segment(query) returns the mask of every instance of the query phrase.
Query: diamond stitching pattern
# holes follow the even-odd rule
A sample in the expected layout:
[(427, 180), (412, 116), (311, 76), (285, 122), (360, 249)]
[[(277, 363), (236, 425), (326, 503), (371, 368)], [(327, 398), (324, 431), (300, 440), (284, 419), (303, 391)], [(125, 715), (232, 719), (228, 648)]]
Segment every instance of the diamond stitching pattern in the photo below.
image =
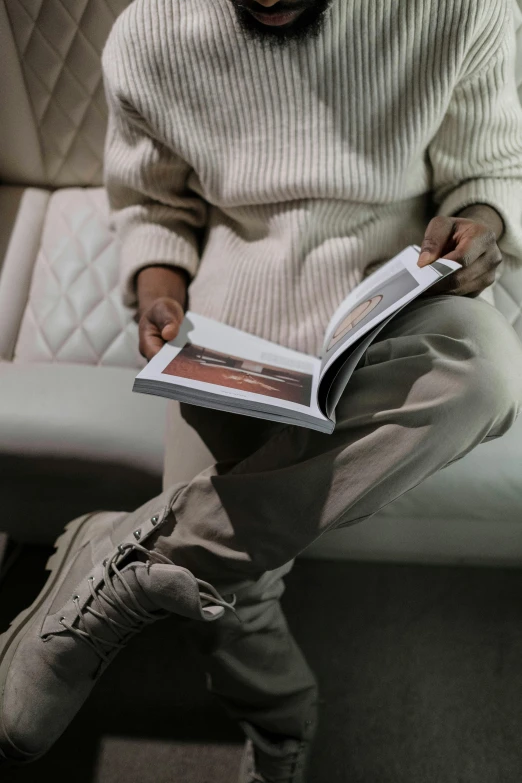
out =
[(40, 140), (47, 180), (43, 184), (55, 186), (101, 184), (103, 173), (103, 147), (106, 128), (106, 107), (100, 61), (100, 56), (108, 34), (117, 16), (130, 4), (130, 0), (5, 0), (7, 10), (22, 66)]
[(109, 210), (106, 193), (103, 189), (75, 189), (60, 189), (51, 196), (39, 254), (36, 261), (27, 304), (14, 357), (14, 362), (68, 362), (141, 368), (145, 363), (138, 350), (137, 326), (132, 317), (133, 312), (122, 305), (118, 282), (120, 244), (108, 227)]

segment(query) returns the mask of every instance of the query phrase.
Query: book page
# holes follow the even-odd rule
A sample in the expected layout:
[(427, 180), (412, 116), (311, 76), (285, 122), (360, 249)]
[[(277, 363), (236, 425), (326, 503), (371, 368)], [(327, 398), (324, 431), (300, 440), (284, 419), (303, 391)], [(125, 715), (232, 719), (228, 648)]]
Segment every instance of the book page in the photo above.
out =
[(448, 260), (440, 260), (420, 269), (417, 264), (420, 248), (412, 245), (383, 265), (356, 287), (342, 303), (334, 314), (326, 330), (321, 362), (321, 379), (335, 361), (365, 334), (416, 297), (435, 282), (461, 267), (459, 263)]
[(251, 403), (264, 403), (284, 409), (311, 414), (316, 413), (319, 418), (324, 418), (317, 405), (317, 392), (320, 368), (320, 360), (316, 357), (294, 351), (189, 311), (186, 315), (177, 337), (165, 345), (136, 378), (204, 392), (208, 396), (214, 395)]

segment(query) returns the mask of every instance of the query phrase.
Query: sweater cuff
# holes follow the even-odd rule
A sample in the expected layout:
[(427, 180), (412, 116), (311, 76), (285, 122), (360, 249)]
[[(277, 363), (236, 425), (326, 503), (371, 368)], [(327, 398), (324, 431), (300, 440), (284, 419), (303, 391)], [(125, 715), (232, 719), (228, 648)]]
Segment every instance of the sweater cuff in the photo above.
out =
[(183, 227), (177, 228), (175, 232), (160, 225), (147, 224), (137, 227), (128, 234), (122, 246), (120, 261), (120, 289), (124, 305), (131, 307), (137, 307), (136, 275), (143, 269), (155, 263), (184, 269), (192, 279), (195, 275), (199, 265), (199, 255), (195, 246), (194, 235), (187, 226), (186, 234)]
[(466, 207), (476, 204), (482, 204), (489, 205), (498, 212), (504, 223), (504, 233), (498, 241), (498, 245), (506, 261), (513, 267), (522, 267), (522, 183), (515, 179), (507, 179), (494, 178), (490, 179), (475, 179), (465, 182), (452, 191), (443, 201), (436, 214), (444, 216), (453, 216)]

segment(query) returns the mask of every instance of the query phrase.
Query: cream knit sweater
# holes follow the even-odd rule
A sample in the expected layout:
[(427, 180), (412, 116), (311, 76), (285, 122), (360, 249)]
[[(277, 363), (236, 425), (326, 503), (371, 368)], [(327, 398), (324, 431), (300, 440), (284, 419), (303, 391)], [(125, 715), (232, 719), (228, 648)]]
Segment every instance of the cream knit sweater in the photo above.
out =
[(125, 304), (135, 306), (135, 272), (154, 261), (183, 267), (195, 278), (190, 289), (190, 309), (298, 350), (318, 353), (326, 324), (343, 297), (360, 281), (367, 266), (390, 258), (408, 244), (421, 242), (429, 219), (435, 214), (451, 215), (471, 203), (488, 203), (500, 213), (507, 228), (499, 244), (508, 263), (522, 265), (522, 108), (517, 96), (514, 73), (515, 42), (512, 0), (333, 0), (320, 37), (273, 50), (242, 35), (230, 0), (135, 0), (116, 22), (103, 53), (103, 70), (109, 111), (104, 173), (115, 229), (123, 240), (121, 282)]

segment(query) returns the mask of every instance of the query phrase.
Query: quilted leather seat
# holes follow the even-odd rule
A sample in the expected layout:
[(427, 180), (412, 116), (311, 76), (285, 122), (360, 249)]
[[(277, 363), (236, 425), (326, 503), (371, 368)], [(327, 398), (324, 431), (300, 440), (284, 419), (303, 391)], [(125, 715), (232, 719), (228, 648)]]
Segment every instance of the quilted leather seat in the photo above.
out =
[[(144, 362), (137, 349), (137, 329), (132, 313), (122, 305), (117, 288), (119, 244), (108, 228), (108, 204), (101, 182), (106, 113), (99, 57), (112, 24), (130, 0), (3, 0), (0, 4), (0, 210), (0, 501), (4, 513), (0, 527), (21, 542), (50, 543), (64, 523), (75, 515), (96, 508), (132, 508), (161, 490), (166, 401), (131, 393), (133, 377)], [(522, 420), (505, 437), (484, 445), (395, 501), (363, 525), (327, 534), (306, 553), (311, 556), (404, 561), (522, 564)], [(498, 281), (484, 295), (507, 316), (522, 338), (522, 271), (501, 270)], [(180, 461), (173, 467), (180, 479), (189, 478), (212, 461), (195, 434), (176, 416), (172, 423), (180, 443)], [(517, 74), (522, 99), (522, 13), (516, 5), (519, 48)]]

